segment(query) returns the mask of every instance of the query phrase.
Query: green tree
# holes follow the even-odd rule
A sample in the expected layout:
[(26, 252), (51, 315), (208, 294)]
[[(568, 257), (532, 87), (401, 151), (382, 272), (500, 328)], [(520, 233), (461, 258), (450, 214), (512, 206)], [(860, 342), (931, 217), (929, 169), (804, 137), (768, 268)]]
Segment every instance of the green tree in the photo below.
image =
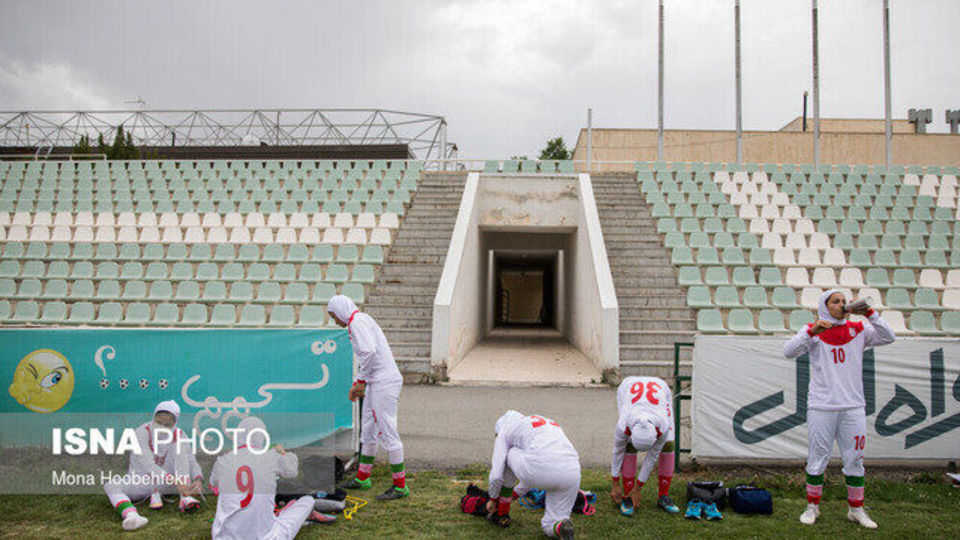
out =
[(562, 137), (557, 137), (547, 141), (546, 146), (541, 151), (539, 157), (540, 160), (567, 160), (571, 159), (571, 155), (569, 151), (566, 147)]

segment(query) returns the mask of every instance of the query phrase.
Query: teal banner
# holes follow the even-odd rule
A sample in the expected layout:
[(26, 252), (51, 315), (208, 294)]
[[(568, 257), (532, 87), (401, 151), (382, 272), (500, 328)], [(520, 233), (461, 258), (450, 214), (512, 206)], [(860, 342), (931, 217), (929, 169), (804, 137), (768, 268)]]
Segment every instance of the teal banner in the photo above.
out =
[(9, 329), (0, 332), (0, 446), (49, 446), (53, 427), (67, 427), (83, 418), (81, 428), (134, 427), (149, 420), (158, 402), (175, 399), (182, 411), (177, 426), (184, 431), (234, 427), (244, 416), (253, 415), (269, 418), (268, 426), (273, 440), (290, 447), (319, 443), (353, 427), (353, 407), (347, 398), (352, 378), (352, 350), (346, 330), (181, 330)]

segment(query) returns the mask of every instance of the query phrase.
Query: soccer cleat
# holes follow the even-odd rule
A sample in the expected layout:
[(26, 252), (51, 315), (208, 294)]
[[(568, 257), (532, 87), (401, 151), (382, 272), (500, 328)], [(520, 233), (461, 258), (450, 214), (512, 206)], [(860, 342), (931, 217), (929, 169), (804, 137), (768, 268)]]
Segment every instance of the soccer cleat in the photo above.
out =
[(181, 497), (179, 504), (179, 511), (186, 513), (192, 513), (198, 510), (200, 506), (200, 502), (196, 499), (190, 496)]
[(679, 513), (680, 509), (672, 500), (669, 496), (665, 495), (658, 498), (657, 506), (664, 510), (666, 512), (670, 514), (674, 514)]
[(163, 500), (161, 494), (155, 491), (150, 496), (149, 507), (154, 510), (158, 510), (162, 508), (163, 504)]
[(574, 525), (570, 519), (564, 519), (558, 523), (556, 530), (558, 537), (562, 540), (574, 540)]
[(619, 509), (621, 514), (625, 516), (633, 516), (634, 512), (634, 508), (632, 500), (630, 497), (623, 497), (620, 504)]
[(879, 526), (868, 516), (863, 507), (850, 507), (848, 511), (847, 518), (850, 521), (855, 522), (868, 529), (875, 529)]
[(307, 521), (314, 523), (325, 524), (330, 524), (335, 523), (337, 519), (337, 515), (326, 514), (313, 510), (309, 516), (308, 515)]
[(706, 519), (711, 521), (716, 520), (722, 520), (723, 516), (721, 512), (717, 509), (716, 503), (711, 502), (710, 504), (703, 506), (703, 514)]
[(499, 514), (496, 512), (488, 514), (487, 518), (490, 522), (497, 526), (502, 528), (506, 528), (510, 526), (511, 520), (509, 514)]
[(703, 507), (703, 503), (699, 499), (694, 499), (689, 501), (685, 514), (686, 519), (696, 520), (700, 520), (702, 516)]
[(410, 492), (408, 487), (400, 488), (395, 486), (391, 486), (388, 490), (381, 494), (376, 497), (376, 500), (381, 501), (398, 499), (409, 496)]
[(820, 514), (819, 505), (811, 503), (808, 503), (807, 507), (803, 514), (799, 518), (800, 522), (806, 525), (813, 525), (816, 521)]
[(133, 531), (143, 527), (148, 524), (148, 519), (142, 516), (135, 512), (128, 515), (122, 522), (122, 526), (125, 531)]
[(355, 477), (351, 479), (340, 484), (338, 487), (345, 490), (364, 490), (372, 488), (372, 481), (368, 478), (364, 480), (359, 480)]

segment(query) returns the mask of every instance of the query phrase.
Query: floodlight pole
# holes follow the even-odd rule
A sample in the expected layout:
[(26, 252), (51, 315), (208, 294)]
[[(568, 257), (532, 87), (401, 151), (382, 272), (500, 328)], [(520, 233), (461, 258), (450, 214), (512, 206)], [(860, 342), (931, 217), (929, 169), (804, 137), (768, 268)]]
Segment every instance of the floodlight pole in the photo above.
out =
[(813, 105), (814, 127), (814, 163), (819, 166), (820, 160), (820, 122), (819, 99), (819, 68), (818, 45), (818, 13), (817, 0), (812, 0), (812, 65), (813, 87)]
[(445, 118), (441, 118), (441, 127), (440, 125), (441, 135), (440, 155), (441, 163), (441, 170), (446, 171), (447, 169), (446, 157), (447, 157), (446, 147), (447, 143), (447, 127), (446, 123)]
[(587, 129), (587, 173), (592, 172), (592, 108), (588, 108)]
[(736, 110), (736, 154), (737, 164), (742, 163), (743, 159), (742, 150), (742, 113), (741, 90), (741, 50), (740, 27), (740, 0), (735, 0), (735, 82), (736, 86), (735, 90)]
[(659, 0), (658, 33), (658, 150), (657, 157), (658, 161), (664, 161), (664, 141), (663, 118), (664, 84), (664, 9), (663, 0)]
[(883, 11), (883, 29), (884, 63), (884, 96), (885, 118), (885, 165), (889, 168), (892, 164), (892, 130), (891, 107), (890, 59), (889, 20), (889, 0), (884, 0)]

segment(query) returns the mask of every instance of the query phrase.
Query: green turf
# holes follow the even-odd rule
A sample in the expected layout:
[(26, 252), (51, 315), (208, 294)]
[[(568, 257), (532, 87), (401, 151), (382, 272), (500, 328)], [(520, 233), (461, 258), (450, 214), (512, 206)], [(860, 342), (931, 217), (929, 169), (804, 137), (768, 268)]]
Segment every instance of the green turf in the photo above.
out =
[[(846, 520), (845, 490), (840, 473), (828, 472), (819, 522), (810, 528), (796, 521), (805, 506), (803, 473), (748, 475), (707, 470), (681, 474), (674, 479), (670, 495), (683, 507), (686, 480), (722, 479), (729, 485), (745, 480), (770, 489), (774, 496), (774, 516), (742, 516), (726, 510), (723, 522), (690, 522), (677, 515), (670, 516), (655, 508), (656, 483), (644, 487), (643, 503), (632, 518), (620, 517), (610, 500), (608, 474), (597, 470), (584, 471), (582, 488), (599, 493), (599, 505), (594, 517), (574, 516), (577, 538), (625, 538), (632, 537), (675, 538), (729, 537), (746, 538), (831, 538), (881, 534), (885, 538), (960, 538), (960, 491), (942, 483), (939, 473), (916, 473), (898, 481), (867, 477), (867, 509), (880, 526), (878, 531), (867, 531)], [(430, 471), (411, 474), (408, 480), (412, 496), (403, 500), (379, 503), (371, 499), (390, 484), (387, 468), (377, 466), (372, 490), (357, 493), (372, 501), (352, 520), (325, 526), (313, 525), (303, 528), (298, 538), (334, 537), (364, 539), (389, 538), (540, 538), (539, 520), (542, 513), (514, 505), (512, 526), (502, 531), (482, 519), (459, 513), (458, 502), (469, 481), (485, 485), (485, 468), (476, 466), (450, 474)], [(123, 533), (118, 518), (103, 496), (7, 496), (0, 496), (0, 536), (7, 538), (176, 538), (180, 540), (209, 537), (216, 498), (210, 497), (200, 513), (188, 516), (178, 514), (173, 503), (156, 512), (143, 507), (141, 512), (151, 520), (148, 526), (135, 533)]]

